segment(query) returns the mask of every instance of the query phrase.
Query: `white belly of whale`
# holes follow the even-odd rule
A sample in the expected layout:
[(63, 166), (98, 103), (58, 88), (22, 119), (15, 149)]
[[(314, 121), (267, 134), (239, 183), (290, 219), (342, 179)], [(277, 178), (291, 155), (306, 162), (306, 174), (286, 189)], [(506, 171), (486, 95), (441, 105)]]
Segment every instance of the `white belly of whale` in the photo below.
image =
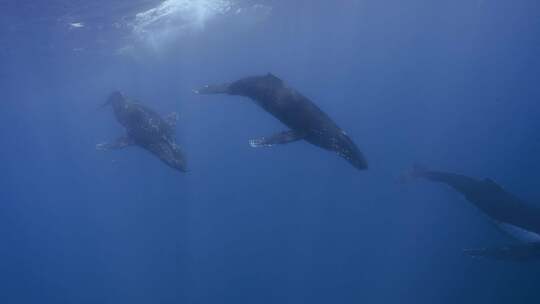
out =
[(523, 242), (533, 243), (540, 242), (540, 234), (527, 230), (517, 226), (506, 223), (500, 222), (498, 224), (499, 228), (514, 238)]

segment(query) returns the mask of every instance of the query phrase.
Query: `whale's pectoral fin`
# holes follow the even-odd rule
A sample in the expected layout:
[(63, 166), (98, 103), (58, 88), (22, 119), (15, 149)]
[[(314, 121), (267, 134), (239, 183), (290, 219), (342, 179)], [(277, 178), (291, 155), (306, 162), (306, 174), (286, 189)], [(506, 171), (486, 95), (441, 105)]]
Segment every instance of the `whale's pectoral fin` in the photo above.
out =
[(464, 253), (474, 257), (488, 258), (500, 260), (508, 260), (521, 261), (536, 260), (540, 259), (540, 243), (530, 243), (527, 244), (494, 248), (470, 249), (464, 250)]
[(305, 137), (305, 133), (292, 130), (288, 130), (290, 131), (285, 131), (268, 137), (264, 137), (257, 139), (253, 139), (249, 141), (250, 145), (255, 148), (262, 147), (270, 147), (277, 144), (285, 144), (303, 139)]
[(164, 118), (166, 122), (171, 128), (175, 128), (178, 120), (179, 120), (179, 115), (177, 112), (173, 112), (171, 113), (170, 113), (166, 116)]
[(97, 144), (96, 147), (97, 150), (105, 151), (117, 149), (120, 149), (133, 145), (133, 141), (130, 137), (126, 136), (123, 136), (119, 138), (112, 142), (108, 142)]

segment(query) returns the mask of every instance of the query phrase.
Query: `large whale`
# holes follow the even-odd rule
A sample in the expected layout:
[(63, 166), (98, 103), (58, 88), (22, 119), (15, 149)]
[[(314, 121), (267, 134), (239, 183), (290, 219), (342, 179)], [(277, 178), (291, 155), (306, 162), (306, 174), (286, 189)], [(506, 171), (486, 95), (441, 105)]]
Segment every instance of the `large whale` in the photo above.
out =
[(495, 223), (500, 229), (522, 243), (505, 247), (464, 250), (467, 254), (477, 257), (487, 257), (506, 260), (523, 260), (540, 259), (540, 209), (525, 202), (505, 190), (491, 179), (477, 179), (463, 175), (438, 171), (433, 171), (415, 166), (411, 173), (411, 177), (423, 178), (430, 181), (444, 183), (463, 195), (467, 200), (474, 205)]
[(229, 83), (208, 85), (193, 91), (198, 94), (223, 94), (243, 96), (251, 99), (258, 105), (278, 119), (290, 129), (267, 137), (250, 140), (251, 147), (266, 147), (278, 144), (284, 144), (300, 140), (305, 140), (312, 144), (334, 152), (345, 159), (359, 170), (367, 169), (367, 163), (362, 153), (348, 135), (331, 120), (329, 116), (325, 113), (309, 99), (285, 84), (282, 80), (271, 74), (248, 77)]
[(152, 153), (170, 167), (177, 170), (184, 172), (186, 171), (186, 161), (180, 148), (176, 143), (174, 130), (177, 118), (176, 113), (171, 113), (168, 117), (164, 118), (149, 108), (138, 103), (131, 101), (119, 92), (112, 92), (104, 106), (112, 106), (116, 120), (125, 128), (126, 134), (111, 142), (102, 143), (95, 146), (99, 150), (104, 150), (119, 149), (135, 145), (143, 148)]

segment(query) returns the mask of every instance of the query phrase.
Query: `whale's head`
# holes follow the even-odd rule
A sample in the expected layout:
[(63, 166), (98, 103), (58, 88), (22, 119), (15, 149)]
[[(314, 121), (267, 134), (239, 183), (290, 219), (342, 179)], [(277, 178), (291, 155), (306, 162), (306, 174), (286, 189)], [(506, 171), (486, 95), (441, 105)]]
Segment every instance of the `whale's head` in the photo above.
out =
[(233, 95), (237, 95), (241, 96), (248, 97), (258, 100), (264, 100), (264, 99), (274, 95), (276, 91), (284, 86), (283, 81), (272, 74), (268, 73), (268, 74), (260, 76), (251, 76), (240, 79), (231, 83), (229, 87), (229, 94)]
[(266, 96), (270, 95), (278, 88), (283, 87), (283, 81), (272, 74), (268, 73), (267, 75), (259, 76), (250, 76), (229, 83), (217, 84), (212, 84), (206, 85), (198, 89), (193, 90), (194, 93), (203, 95), (214, 94), (225, 94), (249, 97), (257, 99), (262, 99)]
[(122, 107), (126, 101), (126, 99), (124, 95), (119, 91), (115, 91), (111, 93), (107, 99), (107, 100), (103, 105), (103, 107), (111, 105), (115, 110), (116, 110)]
[(226, 94), (230, 93), (229, 87), (230, 85), (229, 83), (225, 83), (223, 84), (209, 84), (202, 87), (198, 89), (192, 91), (196, 94), (204, 95), (221, 94)]
[(356, 145), (345, 132), (342, 131), (338, 137), (334, 139), (334, 143), (332, 145), (335, 152), (346, 160), (356, 168), (360, 170), (366, 170), (368, 167), (367, 161), (363, 154), (360, 150)]

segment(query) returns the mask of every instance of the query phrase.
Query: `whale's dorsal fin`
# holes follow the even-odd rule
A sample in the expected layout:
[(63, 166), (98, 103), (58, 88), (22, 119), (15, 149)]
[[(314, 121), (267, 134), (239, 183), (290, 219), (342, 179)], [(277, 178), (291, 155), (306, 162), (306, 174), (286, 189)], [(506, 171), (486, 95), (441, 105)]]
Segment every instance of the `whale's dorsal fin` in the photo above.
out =
[(266, 78), (267, 78), (271, 80), (276, 82), (283, 83), (283, 81), (279, 78), (273, 74), (272, 73), (268, 73), (266, 76)]
[(484, 178), (484, 180), (486, 183), (493, 184), (497, 185), (497, 184), (493, 179), (489, 178)]
[(484, 183), (492, 187), (500, 190), (504, 190), (501, 186), (492, 179), (488, 178), (483, 179)]
[(250, 145), (255, 148), (262, 147), (270, 147), (277, 144), (285, 144), (303, 139), (305, 137), (305, 133), (303, 132), (292, 130), (288, 130), (272, 135), (268, 137), (264, 137), (256, 139), (249, 140)]

